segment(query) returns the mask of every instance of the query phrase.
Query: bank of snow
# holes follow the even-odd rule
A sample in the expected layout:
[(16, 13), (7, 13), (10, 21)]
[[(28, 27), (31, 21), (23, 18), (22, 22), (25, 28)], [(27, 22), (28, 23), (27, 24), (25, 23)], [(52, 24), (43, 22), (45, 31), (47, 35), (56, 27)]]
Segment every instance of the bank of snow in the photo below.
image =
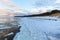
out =
[[(60, 18), (55, 17), (51, 17), (48, 16), (44, 17), (31, 17), (19, 18), (20, 19), (19, 23), (21, 24), (19, 25), (23, 27), (19, 30), (21, 30), (19, 33), (18, 32), (14, 38), (14, 40), (50, 40), (48, 39), (55, 40), (60, 40)], [(59, 33), (59, 37), (58, 35)]]

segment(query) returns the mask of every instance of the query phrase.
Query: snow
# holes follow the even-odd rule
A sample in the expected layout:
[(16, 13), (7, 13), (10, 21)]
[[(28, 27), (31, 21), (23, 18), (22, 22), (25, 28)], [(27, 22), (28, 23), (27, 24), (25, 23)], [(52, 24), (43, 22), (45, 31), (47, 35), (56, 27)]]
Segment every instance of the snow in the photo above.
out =
[(21, 27), (20, 31), (21, 30), (19, 33), (17, 33), (13, 40), (50, 40), (48, 39), (53, 40), (60, 40), (60, 38), (57, 37), (57, 34), (60, 34), (60, 18), (54, 17), (44, 16), (46, 17), (29, 17), (19, 18), (19, 22)]

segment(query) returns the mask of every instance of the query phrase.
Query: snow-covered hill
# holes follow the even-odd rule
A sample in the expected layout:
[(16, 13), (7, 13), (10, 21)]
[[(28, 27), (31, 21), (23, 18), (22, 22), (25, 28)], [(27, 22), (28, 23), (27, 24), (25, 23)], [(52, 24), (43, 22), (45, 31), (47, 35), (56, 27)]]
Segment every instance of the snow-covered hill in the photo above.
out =
[[(20, 28), (21, 31), (19, 33), (18, 32), (14, 38), (14, 40), (60, 40), (60, 18), (54, 17), (45, 16), (43, 17), (31, 17), (19, 18), (20, 22), (19, 20), (20, 26), (22, 26), (21, 30)], [(58, 37), (58, 35), (59, 35), (59, 36)]]

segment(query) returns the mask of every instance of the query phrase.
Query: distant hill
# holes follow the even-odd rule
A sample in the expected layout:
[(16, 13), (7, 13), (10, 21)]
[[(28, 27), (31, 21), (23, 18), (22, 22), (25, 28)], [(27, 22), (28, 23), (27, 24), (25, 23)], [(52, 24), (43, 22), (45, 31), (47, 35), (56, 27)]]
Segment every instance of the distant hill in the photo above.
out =
[(42, 16), (60, 16), (60, 10), (53, 10), (50, 12), (48, 12), (40, 14)]
[(60, 10), (52, 10), (52, 11), (39, 14), (37, 14), (27, 15), (23, 16), (25, 15), (21, 16), (15, 16), (18, 17), (30, 17), (41, 16), (59, 16), (60, 18)]

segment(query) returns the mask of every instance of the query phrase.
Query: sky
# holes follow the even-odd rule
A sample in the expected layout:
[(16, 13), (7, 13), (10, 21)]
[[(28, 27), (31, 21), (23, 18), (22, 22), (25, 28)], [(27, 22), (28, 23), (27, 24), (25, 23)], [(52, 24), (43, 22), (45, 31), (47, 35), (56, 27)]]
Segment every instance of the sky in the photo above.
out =
[(0, 11), (1, 9), (5, 11), (5, 8), (7, 10), (11, 10), (9, 11), (10, 13), (13, 9), (13, 11), (17, 11), (18, 12), (22, 10), (22, 11), (26, 11), (27, 13), (27, 11), (31, 12), (35, 12), (33, 13), (38, 12), (44, 12), (55, 9), (60, 9), (60, 0), (0, 0)]
[[(9, 9), (7, 8), (11, 9), (13, 8), (16, 9), (20, 9), (18, 8), (22, 9), (20, 8), (28, 10), (32, 9), (33, 5), (35, 0), (1, 0), (0, 3), (0, 5), (1, 7), (6, 9), (6, 8)], [(3, 7), (3, 6), (4, 6), (5, 7)]]

